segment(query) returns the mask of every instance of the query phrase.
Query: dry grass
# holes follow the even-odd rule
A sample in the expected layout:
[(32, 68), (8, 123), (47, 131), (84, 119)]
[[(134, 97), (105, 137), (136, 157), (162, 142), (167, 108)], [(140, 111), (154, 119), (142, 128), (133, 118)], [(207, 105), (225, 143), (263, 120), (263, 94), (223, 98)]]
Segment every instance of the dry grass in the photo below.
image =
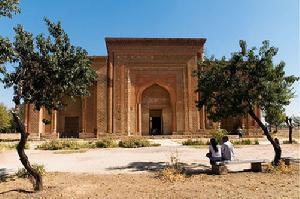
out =
[(265, 172), (269, 173), (273, 173), (290, 174), (294, 172), (297, 171), (299, 166), (294, 164), (289, 165), (285, 165), (284, 161), (282, 160), (281, 159), (279, 166), (275, 166), (271, 164), (272, 163), (267, 164)]
[(172, 182), (181, 181), (185, 180), (187, 176), (180, 170), (177, 169), (172, 167), (167, 167), (162, 170), (157, 172), (157, 176), (156, 177), (161, 180), (167, 182)]

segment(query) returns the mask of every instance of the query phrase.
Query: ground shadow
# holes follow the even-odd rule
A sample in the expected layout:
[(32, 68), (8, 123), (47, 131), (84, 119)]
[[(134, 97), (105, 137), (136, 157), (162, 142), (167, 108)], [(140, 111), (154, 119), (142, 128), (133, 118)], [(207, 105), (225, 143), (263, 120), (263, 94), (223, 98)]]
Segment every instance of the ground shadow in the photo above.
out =
[(1, 182), (7, 181), (11, 178), (13, 177), (10, 175), (10, 171), (11, 172), (13, 171), (6, 168), (0, 168), (0, 182)]
[[(154, 172), (159, 171), (167, 167), (168, 165), (168, 163), (164, 162), (132, 162), (128, 164), (129, 165), (118, 167), (112, 167), (105, 169), (108, 170), (129, 170), (133, 172), (143, 171)], [(189, 164), (183, 163), (179, 163), (181, 167), (182, 167), (185, 174), (190, 175), (205, 174), (209, 174), (211, 170), (211, 167), (204, 164), (194, 163)]]
[(26, 194), (29, 193), (34, 193), (34, 191), (29, 191), (22, 189), (11, 189), (13, 190), (3, 191), (5, 192), (0, 192), (0, 195), (7, 194), (5, 193), (13, 192), (26, 193)]

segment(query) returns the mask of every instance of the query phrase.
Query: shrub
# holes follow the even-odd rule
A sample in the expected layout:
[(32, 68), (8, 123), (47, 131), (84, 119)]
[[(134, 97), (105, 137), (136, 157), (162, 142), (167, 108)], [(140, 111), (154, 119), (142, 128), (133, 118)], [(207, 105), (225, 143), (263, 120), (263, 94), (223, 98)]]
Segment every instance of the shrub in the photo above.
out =
[(241, 140), (233, 141), (233, 144), (236, 145), (251, 145), (252, 143), (250, 139), (243, 139)]
[(127, 139), (119, 141), (119, 147), (129, 148), (133, 148), (146, 147), (154, 146), (156, 145), (152, 145), (148, 140), (140, 138), (131, 138)]
[(290, 166), (286, 165), (285, 164), (283, 160), (280, 160), (279, 165), (277, 166), (275, 166), (271, 163), (267, 164), (265, 171), (265, 172), (270, 173), (282, 173), (287, 174), (292, 173), (295, 169), (291, 164)]
[(215, 138), (220, 145), (222, 143), (222, 139), (224, 136), (229, 134), (227, 130), (223, 129), (212, 129), (210, 132), (211, 136)]
[[(284, 139), (283, 144), (289, 144), (291, 143), (287, 140), (285, 140)], [(292, 142), (293, 144), (297, 144), (298, 142), (297, 141), (293, 139)]]
[(207, 145), (207, 141), (205, 144), (202, 140), (195, 140), (189, 139), (181, 143), (184, 145)]
[(111, 139), (102, 139), (104, 140), (100, 140), (95, 142), (95, 146), (98, 148), (113, 148), (118, 147), (118, 145), (116, 141)]
[[(36, 170), (40, 175), (45, 175), (46, 171), (44, 165), (40, 164), (32, 164), (32, 168)], [(30, 177), (30, 175), (26, 169), (24, 168), (19, 169), (16, 173), (16, 177), (17, 176), (20, 178), (26, 178)]]
[(0, 151), (11, 150), (16, 148), (16, 145), (14, 144), (0, 144)]
[(51, 140), (53, 141), (46, 142), (42, 144), (37, 146), (38, 149), (47, 150), (69, 150), (67, 149), (75, 150), (83, 148), (95, 148), (95, 144), (91, 142), (80, 142), (73, 140)]
[(170, 163), (168, 163), (166, 167), (157, 173), (157, 177), (163, 181), (168, 181), (173, 182), (181, 180), (184, 180), (186, 176), (184, 170), (184, 168), (182, 164), (179, 159), (178, 153), (177, 150), (175, 154), (171, 154), (170, 159)]
[[(18, 144), (13, 144), (1, 143), (0, 146), (0, 151), (11, 150), (16, 149), (16, 148)], [(25, 145), (25, 149), (29, 149), (30, 147), (29, 143), (26, 143)]]
[(255, 145), (259, 145), (259, 142), (256, 138), (255, 143)]

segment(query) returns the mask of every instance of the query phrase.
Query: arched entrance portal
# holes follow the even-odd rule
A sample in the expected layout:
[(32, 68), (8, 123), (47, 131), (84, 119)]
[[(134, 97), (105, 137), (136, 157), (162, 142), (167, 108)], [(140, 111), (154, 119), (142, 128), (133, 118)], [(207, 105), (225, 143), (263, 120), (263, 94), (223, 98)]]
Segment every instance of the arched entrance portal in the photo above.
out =
[(168, 91), (162, 87), (157, 84), (153, 84), (144, 90), (142, 94), (141, 105), (141, 125), (142, 135), (164, 135), (172, 133), (172, 108), (171, 104), (170, 95)]

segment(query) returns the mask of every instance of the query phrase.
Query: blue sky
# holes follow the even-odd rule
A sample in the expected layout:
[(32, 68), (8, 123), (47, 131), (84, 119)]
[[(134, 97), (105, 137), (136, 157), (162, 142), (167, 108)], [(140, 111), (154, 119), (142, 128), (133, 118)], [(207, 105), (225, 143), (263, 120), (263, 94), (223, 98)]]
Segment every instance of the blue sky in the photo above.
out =
[[(263, 40), (270, 40), (271, 44), (279, 48), (275, 62), (282, 60), (286, 62), (286, 74), (300, 76), (299, 57), (299, 0), (293, 0), (213, 0), (104, 0), (30, 0), (21, 0), (22, 13), (10, 19), (0, 18), (0, 35), (13, 38), (14, 33), (12, 29), (16, 24), (21, 24), (28, 30), (36, 34), (46, 32), (46, 27), (43, 20), (45, 16), (55, 21), (60, 20), (64, 28), (69, 35), (73, 43), (87, 49), (90, 55), (106, 55), (106, 48), (103, 37), (207, 37), (206, 48), (207, 55), (224, 56), (229, 57), (231, 52), (238, 50), (238, 41), (242, 39), (246, 40), (249, 46), (259, 46)], [(4, 89), (0, 83), (0, 101), (10, 107), (12, 106), (12, 89)], [(287, 109), (288, 114), (300, 115), (300, 98), (296, 97)], [(300, 94), (300, 85), (298, 82), (295, 86), (296, 95)]]

